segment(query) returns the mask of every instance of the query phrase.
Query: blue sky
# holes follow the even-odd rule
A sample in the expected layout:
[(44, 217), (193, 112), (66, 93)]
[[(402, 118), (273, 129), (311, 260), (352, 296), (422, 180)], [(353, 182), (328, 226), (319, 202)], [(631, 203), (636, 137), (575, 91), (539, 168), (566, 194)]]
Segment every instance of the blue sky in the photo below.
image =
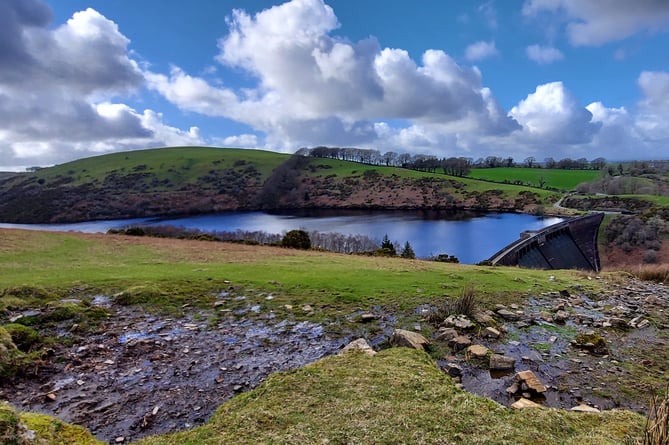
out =
[(388, 151), (477, 158), (489, 156), (513, 157), (517, 161), (548, 158), (669, 159), (669, 1), (663, 0), (484, 0), (480, 1), (424, 0), (417, 2), (394, 0), (294, 0), (287, 2), (260, 0), (200, 0), (188, 3), (174, 0), (1, 0), (0, 5), (0, 169), (20, 170), (28, 166), (47, 165), (114, 151), (177, 145), (230, 146), (292, 152), (301, 147), (323, 145), (354, 146)]

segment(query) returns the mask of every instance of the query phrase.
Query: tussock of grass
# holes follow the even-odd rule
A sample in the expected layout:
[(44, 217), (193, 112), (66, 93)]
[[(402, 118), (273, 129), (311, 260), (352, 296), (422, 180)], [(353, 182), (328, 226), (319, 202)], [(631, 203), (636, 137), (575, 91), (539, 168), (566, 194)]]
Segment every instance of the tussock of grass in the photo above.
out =
[(494, 402), (457, 389), (452, 380), (439, 370), (426, 353), (404, 348), (393, 348), (372, 357), (357, 353), (329, 357), (298, 370), (274, 374), (257, 389), (237, 397), (221, 406), (206, 425), (181, 433), (144, 438), (139, 445), (196, 444), (245, 444), (268, 443), (284, 444), (343, 443), (387, 444), (394, 443), (438, 444), (623, 444), (628, 437), (640, 436), (644, 421), (643, 417), (627, 411), (611, 411), (594, 415), (550, 409), (513, 411)]
[(641, 280), (658, 282), (659, 283), (669, 284), (669, 264), (657, 264), (655, 265), (641, 265), (637, 267), (628, 269), (627, 271)]
[(664, 445), (669, 444), (669, 386), (668, 386), (663, 399), (656, 396), (652, 396), (649, 412), (646, 423), (642, 445)]

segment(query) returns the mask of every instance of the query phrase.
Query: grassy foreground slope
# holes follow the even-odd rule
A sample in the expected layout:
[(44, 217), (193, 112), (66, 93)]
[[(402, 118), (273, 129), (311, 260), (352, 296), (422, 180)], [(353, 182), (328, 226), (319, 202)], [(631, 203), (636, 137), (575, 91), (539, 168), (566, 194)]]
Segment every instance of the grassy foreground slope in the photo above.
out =
[[(0, 324), (6, 323), (7, 311), (58, 305), (61, 298), (85, 298), (100, 293), (128, 296), (148, 310), (185, 311), (184, 307), (213, 306), (214, 293), (231, 285), (250, 291), (243, 304), (261, 304), (279, 317), (321, 317), (331, 321), (380, 304), (409, 324), (418, 304), (439, 304), (460, 292), (463, 286), (475, 284), (482, 305), (490, 307), (496, 302), (519, 302), (534, 292), (557, 291), (574, 285), (596, 291), (601, 282), (574, 271), (546, 271), (478, 267), (400, 259), (349, 256), (318, 252), (197, 241), (6, 230), (0, 230)], [(625, 443), (626, 436), (639, 437), (645, 419), (626, 410), (587, 414), (548, 409), (514, 412), (494, 402), (457, 389), (426, 353), (401, 348), (383, 351), (372, 358), (358, 353), (328, 358), (294, 371), (275, 374), (258, 388), (224, 403), (207, 424), (189, 431), (144, 439), (141, 444), (367, 443), (502, 444), (604, 444)], [(51, 443), (92, 443), (88, 435), (75, 440), (59, 438), (66, 425), (43, 416), (38, 437), (48, 437)], [(285, 305), (309, 304), (315, 308), (311, 315), (285, 309)], [(273, 293), (269, 301), (260, 290)]]

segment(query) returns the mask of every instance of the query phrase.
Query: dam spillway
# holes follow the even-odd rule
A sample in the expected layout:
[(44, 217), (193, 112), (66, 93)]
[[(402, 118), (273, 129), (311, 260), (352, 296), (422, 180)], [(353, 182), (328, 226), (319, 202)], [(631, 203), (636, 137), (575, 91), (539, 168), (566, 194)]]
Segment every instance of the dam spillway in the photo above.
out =
[(599, 271), (601, 267), (597, 245), (597, 238), (600, 225), (604, 217), (604, 213), (595, 213), (570, 219), (553, 225), (536, 232), (528, 232), (518, 240), (510, 244), (493, 255), (488, 262), (494, 265), (516, 266), (540, 269), (577, 269)]

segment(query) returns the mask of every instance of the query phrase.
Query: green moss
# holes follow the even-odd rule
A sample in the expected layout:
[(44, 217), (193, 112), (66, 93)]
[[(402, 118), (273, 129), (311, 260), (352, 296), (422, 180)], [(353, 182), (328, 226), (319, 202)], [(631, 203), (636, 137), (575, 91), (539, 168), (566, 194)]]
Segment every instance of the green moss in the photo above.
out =
[(119, 293), (113, 296), (114, 302), (121, 305), (129, 305), (144, 304), (159, 299), (162, 294), (159, 288), (153, 285), (139, 285), (130, 287)]
[(0, 403), (0, 444), (5, 445), (100, 445), (103, 443), (93, 437), (91, 433), (81, 427), (65, 423), (49, 416), (31, 413), (19, 413), (6, 403)]
[(40, 343), (40, 335), (36, 330), (18, 323), (3, 325), (4, 330), (10, 335), (13, 342), (20, 351), (27, 352), (31, 351), (34, 347)]
[(605, 339), (600, 335), (595, 333), (581, 333), (575, 337), (574, 344), (578, 347), (592, 352), (596, 354), (603, 355), (608, 353), (608, 350)]
[(89, 431), (82, 427), (63, 422), (53, 417), (45, 415), (33, 413), (20, 413), (20, 419), (29, 430), (33, 431), (38, 439), (35, 443), (41, 443), (40, 439), (46, 443), (56, 445), (102, 445), (103, 443), (95, 438)]

